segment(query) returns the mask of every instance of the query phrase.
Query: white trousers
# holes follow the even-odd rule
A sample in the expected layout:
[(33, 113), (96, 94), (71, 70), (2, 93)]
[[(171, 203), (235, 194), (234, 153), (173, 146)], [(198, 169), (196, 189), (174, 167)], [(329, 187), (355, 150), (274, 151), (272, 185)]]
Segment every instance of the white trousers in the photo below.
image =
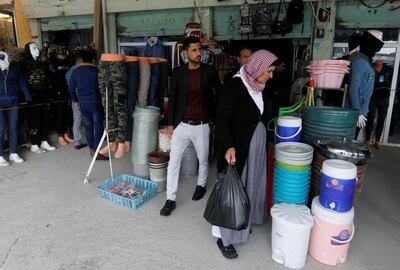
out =
[(205, 187), (207, 181), (208, 171), (209, 141), (210, 129), (208, 124), (198, 125), (190, 125), (181, 122), (175, 129), (172, 136), (171, 141), (170, 161), (169, 161), (167, 177), (167, 199), (175, 201), (178, 188), (178, 185), (180, 169), (183, 153), (191, 140), (195, 148), (199, 162), (199, 171), (197, 185)]

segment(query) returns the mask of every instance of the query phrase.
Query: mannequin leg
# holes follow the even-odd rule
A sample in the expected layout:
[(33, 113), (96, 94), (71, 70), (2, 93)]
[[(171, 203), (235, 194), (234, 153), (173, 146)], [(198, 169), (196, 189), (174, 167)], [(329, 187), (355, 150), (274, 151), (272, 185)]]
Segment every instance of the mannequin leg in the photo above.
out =
[[(113, 130), (117, 128), (117, 123), (113, 99), (115, 85), (115, 80), (113, 76), (114, 71), (113, 70), (113, 62), (100, 61), (98, 66), (99, 68), (99, 76), (98, 74), (99, 86), (104, 110), (107, 110), (106, 104), (106, 100), (108, 100), (108, 112), (105, 111), (104, 116), (108, 114), (108, 118), (109, 130)], [(115, 152), (116, 146), (116, 141), (115, 143), (116, 137), (115, 132), (109, 132), (110, 142), (110, 150)], [(108, 152), (108, 148), (109, 147), (105, 146), (98, 152), (103, 155)], [(106, 87), (108, 84), (108, 96), (106, 96)], [(110, 71), (107, 73), (107, 69)]]
[(167, 96), (168, 80), (168, 63), (166, 62), (160, 62), (160, 82), (158, 92), (158, 99), (160, 106), (164, 101), (164, 97)]
[(9, 135), (8, 141), (9, 139), (9, 150), (10, 154), (15, 154), (17, 153), (18, 135), (18, 118), (19, 110), (17, 109), (7, 110), (8, 121)]
[(127, 122), (128, 119), (127, 114), (127, 109), (126, 105), (127, 103), (126, 99), (127, 87), (127, 79), (126, 66), (124, 62), (114, 62), (113, 65), (113, 71), (119, 76), (115, 78), (115, 83), (113, 100), (117, 123), (118, 132), (117, 133), (118, 148), (115, 157), (117, 158), (121, 158), (125, 152), (125, 142)]
[[(5, 120), (6, 111), (2, 110), (0, 110), (0, 157), (3, 157), (3, 140), (5, 127), (5, 123), (6, 119)], [(0, 109), (4, 109), (4, 107), (0, 107)], [(5, 162), (4, 164), (6, 164)]]
[(140, 106), (147, 106), (147, 97), (150, 85), (151, 72), (150, 65), (151, 64), (147, 63), (143, 59), (140, 63), (140, 76), (138, 94), (138, 102)]
[(127, 62), (127, 119), (128, 119), (126, 135), (125, 140), (125, 151), (130, 151), (130, 145), (132, 140), (133, 124), (133, 114), (137, 101), (137, 95), (139, 83), (139, 61), (133, 62)]
[(48, 127), (49, 119), (48, 117), (49, 113), (49, 109), (48, 105), (38, 107), (40, 108), (40, 117), (39, 134), (41, 139), (41, 143), (40, 148), (50, 151), (52, 151), (56, 149), (56, 147), (50, 145), (48, 141)]
[(35, 145), (39, 147), (41, 142), (41, 138), (39, 134), (39, 129), (41, 118), (41, 107), (39, 106), (34, 106), (36, 107), (31, 107), (28, 109), (28, 113), (29, 131), (30, 141), (33, 146)]
[(158, 92), (160, 77), (160, 68), (159, 63), (152, 63), (151, 66), (151, 77), (150, 81), (151, 81), (150, 85), (150, 89), (148, 95), (148, 105), (153, 106), (159, 107)]

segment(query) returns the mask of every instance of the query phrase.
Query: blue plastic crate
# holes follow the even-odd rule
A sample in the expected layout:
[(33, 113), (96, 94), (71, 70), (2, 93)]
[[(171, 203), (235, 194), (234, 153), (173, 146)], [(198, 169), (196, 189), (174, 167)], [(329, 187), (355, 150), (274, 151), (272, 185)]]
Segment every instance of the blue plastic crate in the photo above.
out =
[[(124, 207), (130, 208), (134, 210), (138, 208), (151, 199), (157, 195), (157, 183), (151, 181), (128, 175), (120, 175), (106, 180), (101, 184), (97, 188), (100, 192), (101, 197), (112, 202)], [(143, 188), (144, 190), (143, 194), (135, 197), (131, 199), (118, 195), (108, 191), (111, 186), (117, 185), (122, 182), (125, 182), (138, 188)]]

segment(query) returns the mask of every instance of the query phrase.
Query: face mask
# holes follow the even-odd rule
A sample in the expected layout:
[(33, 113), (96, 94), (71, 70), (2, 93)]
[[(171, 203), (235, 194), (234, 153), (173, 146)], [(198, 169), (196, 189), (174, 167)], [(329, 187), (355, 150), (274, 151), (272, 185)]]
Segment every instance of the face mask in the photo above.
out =
[(40, 53), (39, 49), (36, 43), (32, 43), (29, 45), (30, 51), (30, 52), (34, 60), (37, 60), (38, 56), (39, 58)]
[(0, 69), (3, 71), (7, 69), (8, 69), (9, 65), (8, 56), (5, 52), (0, 52)]

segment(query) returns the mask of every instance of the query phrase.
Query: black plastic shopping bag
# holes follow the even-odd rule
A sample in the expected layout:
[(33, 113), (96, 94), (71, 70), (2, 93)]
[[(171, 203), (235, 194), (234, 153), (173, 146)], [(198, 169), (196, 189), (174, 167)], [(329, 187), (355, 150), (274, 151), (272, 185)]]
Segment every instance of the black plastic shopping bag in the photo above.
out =
[(224, 173), (219, 176), (207, 202), (206, 208), (203, 216), (207, 221), (213, 225), (235, 230), (243, 230), (247, 228), (249, 222), (250, 210), (250, 201), (239, 176), (236, 170), (233, 166), (228, 166)]

